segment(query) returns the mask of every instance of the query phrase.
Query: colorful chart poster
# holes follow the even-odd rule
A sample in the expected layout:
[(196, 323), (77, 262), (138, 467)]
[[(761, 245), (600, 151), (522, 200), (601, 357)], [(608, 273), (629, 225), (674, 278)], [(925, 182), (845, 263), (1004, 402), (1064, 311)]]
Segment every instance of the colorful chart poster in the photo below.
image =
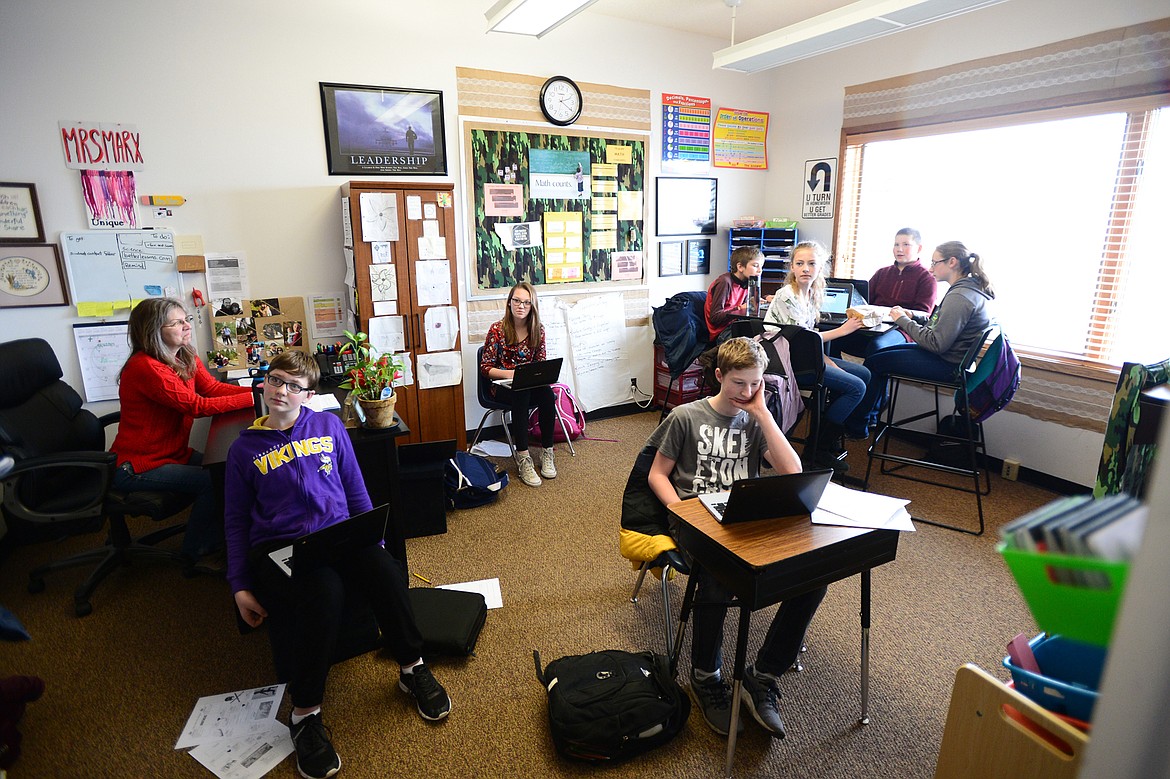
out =
[(716, 116), (712, 144), (714, 166), (718, 168), (733, 168), (757, 170), (766, 170), (768, 166), (766, 143), (769, 113), (726, 108), (720, 108)]
[(662, 171), (667, 172), (695, 172), (708, 170), (710, 166), (711, 124), (711, 102), (709, 98), (663, 93), (662, 98)]
[(581, 212), (544, 212), (545, 283), (558, 283), (579, 281), (583, 280), (583, 227)]

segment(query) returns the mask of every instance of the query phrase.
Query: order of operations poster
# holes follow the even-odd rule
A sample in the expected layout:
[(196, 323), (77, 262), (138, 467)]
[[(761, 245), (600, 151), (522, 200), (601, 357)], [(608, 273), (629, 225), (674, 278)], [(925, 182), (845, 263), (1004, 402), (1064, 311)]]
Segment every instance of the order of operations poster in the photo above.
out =
[(720, 108), (715, 119), (712, 145), (714, 166), (718, 168), (734, 168), (756, 170), (766, 170), (768, 166), (766, 140), (770, 113), (727, 108)]

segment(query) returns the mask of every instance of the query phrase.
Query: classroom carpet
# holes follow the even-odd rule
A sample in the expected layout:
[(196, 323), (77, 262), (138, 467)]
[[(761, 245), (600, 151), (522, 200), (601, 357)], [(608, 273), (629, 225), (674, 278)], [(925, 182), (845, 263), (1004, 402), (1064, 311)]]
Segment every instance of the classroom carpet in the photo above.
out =
[[(323, 710), (346, 777), (631, 777), (660, 776), (683, 779), (721, 775), (726, 742), (709, 730), (696, 709), (675, 741), (629, 762), (603, 769), (567, 762), (554, 752), (547, 728), (547, 695), (535, 678), (531, 651), (538, 649), (545, 661), (598, 649), (662, 650), (661, 606), (657, 581), (648, 581), (636, 606), (629, 599), (636, 574), (617, 552), (621, 493), (634, 458), (659, 419), (656, 411), (590, 422), (574, 456), (557, 446), (557, 477), (536, 490), (520, 483), (509, 461), (512, 483), (494, 505), (449, 513), (447, 534), (407, 541), (411, 572), (437, 585), (499, 577), (504, 606), (490, 612), (473, 658), (433, 660), (431, 666), (454, 700), (446, 722), (425, 723), (397, 687), (394, 661), (372, 652), (333, 667)], [(985, 501), (989, 532), (980, 539), (923, 524), (900, 538), (897, 560), (873, 571), (870, 724), (859, 725), (859, 578), (833, 584), (809, 629), (803, 672), (783, 675), (781, 709), (789, 736), (775, 741), (749, 720), (737, 746), (736, 777), (898, 778), (932, 777), (955, 672), (964, 663), (973, 662), (1004, 680), (1004, 645), (1019, 631), (1033, 636), (1037, 629), (995, 546), (997, 527), (1055, 497), (1049, 491), (992, 476), (993, 492)], [(71, 594), (85, 569), (50, 575), (45, 593), (26, 592), (27, 573), (34, 565), (101, 543), (99, 534), (6, 549), (0, 561), (0, 604), (16, 613), (33, 640), (0, 645), (0, 676), (35, 673), (47, 682), (44, 697), (30, 705), (20, 724), (24, 751), (9, 777), (198, 777), (212, 774), (174, 744), (198, 697), (273, 683), (274, 675), (264, 634), (240, 635), (225, 580), (209, 576), (185, 579), (174, 566), (137, 563), (115, 572), (94, 594), (92, 616), (74, 617)], [(871, 490), (912, 499), (913, 514), (974, 524), (973, 496), (887, 477), (875, 477)], [(762, 640), (775, 607), (753, 617), (749, 659)], [(855, 441), (848, 461), (863, 475), (865, 448)], [(732, 667), (734, 616), (725, 632), (725, 664)], [(291, 757), (271, 772), (276, 777), (298, 776)], [(686, 582), (682, 576), (672, 583), (677, 608)], [(689, 638), (679, 678), (689, 675)]]

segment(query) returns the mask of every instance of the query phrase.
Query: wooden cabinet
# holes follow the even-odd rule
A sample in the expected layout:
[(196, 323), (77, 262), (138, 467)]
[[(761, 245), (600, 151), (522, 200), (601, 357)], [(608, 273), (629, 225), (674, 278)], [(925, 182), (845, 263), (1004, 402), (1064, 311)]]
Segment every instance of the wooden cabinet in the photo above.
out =
[[(376, 314), (371, 292), (371, 269), (374, 265), (373, 246), (363, 233), (363, 217), (384, 224), (397, 221), (397, 240), (391, 242), (391, 256), (397, 288), (396, 313), (403, 323), (405, 351), (410, 352), (415, 381), (412, 385), (397, 388), (396, 411), (411, 431), (405, 442), (412, 443), (453, 439), (461, 450), (466, 447), (466, 432), (462, 384), (424, 389), (419, 388), (419, 355), (428, 354), (424, 326), (428, 300), (419, 300), (419, 280), (430, 285), (438, 274), (421, 275), (422, 264), (433, 262), (436, 255), (445, 255), (451, 307), (458, 307), (458, 292), (453, 189), (452, 184), (382, 181), (353, 181), (342, 186), (342, 197), (348, 200), (352, 224), (356, 298), (359, 327), (369, 333), (370, 318)], [(381, 206), (377, 213), (363, 213), (363, 193), (385, 195), (395, 207)], [(460, 353), (462, 341), (461, 332), (451, 351)], [(420, 242), (427, 242), (429, 248), (422, 250)], [(443, 269), (437, 261), (431, 268)]]

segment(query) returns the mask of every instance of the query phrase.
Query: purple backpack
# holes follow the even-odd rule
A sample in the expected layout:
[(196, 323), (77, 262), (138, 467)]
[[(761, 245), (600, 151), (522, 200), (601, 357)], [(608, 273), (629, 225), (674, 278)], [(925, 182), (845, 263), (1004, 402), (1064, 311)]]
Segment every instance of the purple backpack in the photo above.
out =
[(1021, 379), (1021, 365), (1002, 330), (985, 353), (974, 372), (967, 379), (968, 405), (968, 415), (973, 422), (982, 422), (1009, 403), (1018, 389)]

